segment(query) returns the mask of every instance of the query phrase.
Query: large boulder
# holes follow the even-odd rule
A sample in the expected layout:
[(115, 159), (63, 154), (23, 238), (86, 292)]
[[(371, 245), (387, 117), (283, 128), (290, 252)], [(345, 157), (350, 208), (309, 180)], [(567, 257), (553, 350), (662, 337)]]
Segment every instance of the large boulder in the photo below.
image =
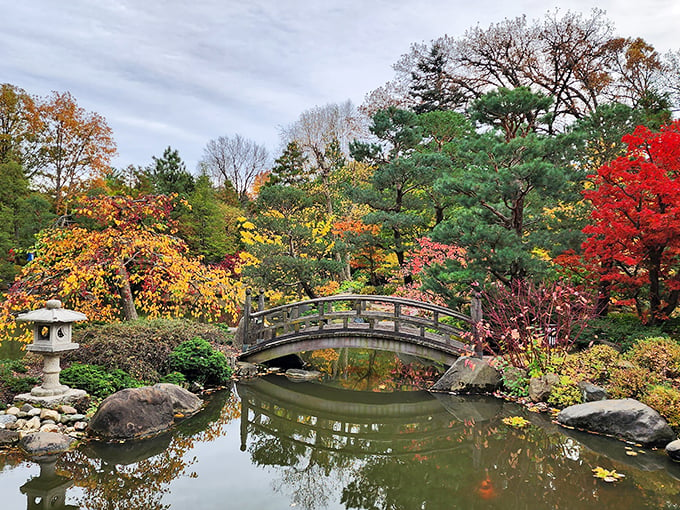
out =
[(582, 381), (577, 384), (582, 393), (583, 402), (589, 402), (605, 400), (608, 398), (607, 391), (603, 388), (586, 381)]
[(191, 397), (198, 398), (177, 386), (172, 389), (168, 388), (175, 385), (164, 384), (159, 387), (147, 387), (125, 389), (107, 397), (101, 404), (89, 423), (88, 434), (107, 440), (116, 439), (130, 439), (151, 436), (168, 429), (173, 425), (176, 412), (186, 414), (182, 409), (187, 409), (188, 415), (196, 411), (195, 404)]
[(501, 381), (500, 373), (494, 368), (484, 359), (469, 357), (461, 357), (454, 363), (432, 388), (435, 391), (448, 391), (458, 393), (489, 393), (494, 391), (499, 388)]
[(657, 412), (639, 401), (632, 399), (624, 399), (620, 400), (605, 400), (580, 404), (568, 407), (561, 411), (557, 417), (557, 422), (563, 425), (589, 431), (608, 435), (652, 447), (659, 446), (664, 447), (676, 437), (669, 425)]
[(680, 462), (680, 440), (676, 439), (668, 444), (665, 449), (668, 455), (673, 461)]
[(164, 393), (172, 404), (175, 413), (179, 413), (186, 417), (193, 415), (199, 411), (203, 403), (201, 399), (194, 394), (177, 385), (168, 383), (158, 383), (152, 387)]
[(529, 382), (529, 389), (528, 387), (529, 398), (534, 402), (546, 402), (554, 387), (558, 384), (560, 379), (559, 376), (553, 373), (549, 373), (544, 375), (536, 377), (532, 377)]

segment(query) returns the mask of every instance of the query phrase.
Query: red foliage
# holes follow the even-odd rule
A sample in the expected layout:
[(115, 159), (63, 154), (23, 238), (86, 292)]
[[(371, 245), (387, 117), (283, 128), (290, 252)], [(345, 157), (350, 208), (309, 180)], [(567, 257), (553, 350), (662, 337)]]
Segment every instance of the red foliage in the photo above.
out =
[(592, 315), (593, 308), (591, 296), (575, 288), (563, 283), (551, 283), (535, 285), (527, 281), (514, 283), (510, 288), (499, 284), (490, 291), (483, 294), (485, 320), (481, 324), (481, 332), (497, 344), (501, 354), (505, 355), (514, 366), (522, 367), (541, 372), (549, 366), (554, 353), (563, 354), (570, 348), (586, 326)]
[(680, 295), (680, 165), (680, 120), (654, 132), (640, 125), (631, 135), (627, 135), (622, 139), (628, 146), (627, 157), (620, 157), (599, 169), (597, 175), (593, 175), (594, 188), (583, 193), (593, 206), (592, 223), (582, 230), (590, 237), (583, 243), (585, 261), (599, 274), (600, 281), (623, 293), (635, 302), (638, 313), (654, 322), (666, 319), (677, 306)]

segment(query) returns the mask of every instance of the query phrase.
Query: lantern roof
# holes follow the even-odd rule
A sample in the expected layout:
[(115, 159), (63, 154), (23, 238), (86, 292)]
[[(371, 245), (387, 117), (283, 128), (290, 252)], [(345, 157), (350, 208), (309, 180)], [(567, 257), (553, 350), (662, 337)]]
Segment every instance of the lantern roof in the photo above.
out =
[(62, 304), (60, 300), (47, 300), (45, 308), (40, 309), (20, 314), (17, 316), (16, 320), (22, 322), (51, 323), (70, 323), (78, 321), (87, 320), (87, 316), (80, 312), (62, 308)]

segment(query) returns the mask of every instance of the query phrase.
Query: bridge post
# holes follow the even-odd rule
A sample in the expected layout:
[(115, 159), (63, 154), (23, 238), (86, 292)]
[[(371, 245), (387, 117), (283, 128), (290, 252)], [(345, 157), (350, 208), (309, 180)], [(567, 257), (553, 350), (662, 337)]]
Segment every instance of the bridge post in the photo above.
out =
[(263, 311), (265, 307), (265, 289), (260, 288), (258, 298), (258, 311)]
[(475, 357), (479, 358), (483, 358), (483, 349), (482, 340), (480, 336), (480, 323), (482, 322), (483, 316), (481, 300), (481, 295), (477, 289), (473, 287), (471, 295), (470, 307), (471, 323), (474, 343), (475, 345)]
[(242, 322), (243, 332), (243, 344), (242, 348), (244, 352), (247, 350), (247, 345), (249, 345), (249, 331), (251, 310), (252, 304), (251, 297), (252, 289), (246, 289), (246, 295)]

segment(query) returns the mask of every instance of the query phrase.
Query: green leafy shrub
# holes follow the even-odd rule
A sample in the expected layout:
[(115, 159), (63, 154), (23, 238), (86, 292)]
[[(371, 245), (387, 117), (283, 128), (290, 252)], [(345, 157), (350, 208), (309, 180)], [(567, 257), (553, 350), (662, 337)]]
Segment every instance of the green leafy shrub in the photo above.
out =
[(577, 383), (570, 377), (566, 375), (561, 375), (558, 383), (553, 388), (548, 398), (548, 403), (556, 407), (562, 408), (577, 404), (582, 403), (582, 392)]
[(619, 346), (624, 351), (626, 351), (635, 344), (638, 339), (661, 336), (664, 332), (661, 326), (651, 326), (643, 324), (637, 316), (633, 314), (610, 314), (607, 316), (591, 320), (583, 332), (579, 339), (579, 346), (585, 346), (600, 341), (606, 341), (611, 342)]
[(659, 377), (644, 367), (635, 366), (631, 364), (630, 366), (617, 366), (611, 370), (608, 388), (608, 393), (609, 397), (614, 399), (627, 398), (633, 398), (640, 399), (646, 392), (649, 387), (660, 382)]
[(198, 323), (193, 321), (160, 319), (150, 320), (142, 319), (124, 323), (88, 326), (80, 329), (74, 333), (74, 342), (80, 343), (81, 348), (64, 356), (65, 362), (87, 364), (100, 366), (110, 370), (115, 369), (123, 370), (137, 379), (159, 382), (162, 376), (171, 371), (168, 362), (168, 355), (183, 342), (199, 337), (220, 344), (228, 344), (229, 337), (226, 331), (214, 325)]
[(617, 350), (607, 345), (596, 345), (588, 349), (572, 354), (566, 356), (559, 370), (560, 374), (567, 375), (576, 382), (587, 381), (597, 384), (603, 384), (607, 383), (610, 377), (610, 370), (615, 367), (620, 359), (620, 355)]
[(524, 397), (528, 396), (529, 380), (526, 370), (511, 366), (506, 362), (501, 368), (501, 379), (504, 387), (509, 394), (518, 397)]
[(85, 390), (91, 395), (102, 398), (125, 388), (138, 387), (142, 386), (146, 383), (137, 380), (124, 371), (119, 369), (108, 370), (100, 366), (75, 363), (61, 372), (60, 377), (61, 382), (70, 386)]
[(181, 344), (170, 353), (168, 359), (171, 369), (182, 373), (189, 382), (197, 382), (204, 385), (215, 386), (225, 384), (231, 376), (231, 369), (228, 365), (226, 356), (212, 347), (208, 342), (200, 338), (195, 338)]
[(665, 418), (668, 423), (676, 432), (680, 430), (680, 390), (664, 386), (653, 386), (642, 399), (642, 402), (646, 404), (656, 411)]
[(661, 336), (639, 340), (626, 354), (626, 358), (635, 364), (649, 370), (663, 378), (672, 379), (680, 376), (680, 343), (666, 336)]
[(164, 376), (163, 376), (159, 382), (164, 383), (168, 383), (175, 384), (179, 386), (183, 386), (187, 383), (186, 378), (182, 372), (174, 371)]
[(0, 392), (3, 398), (8, 397), (15, 394), (27, 392), (39, 383), (39, 379), (35, 377), (19, 375), (27, 372), (27, 369), (22, 360), (8, 360), (4, 359), (0, 361), (0, 386), (5, 390)]

